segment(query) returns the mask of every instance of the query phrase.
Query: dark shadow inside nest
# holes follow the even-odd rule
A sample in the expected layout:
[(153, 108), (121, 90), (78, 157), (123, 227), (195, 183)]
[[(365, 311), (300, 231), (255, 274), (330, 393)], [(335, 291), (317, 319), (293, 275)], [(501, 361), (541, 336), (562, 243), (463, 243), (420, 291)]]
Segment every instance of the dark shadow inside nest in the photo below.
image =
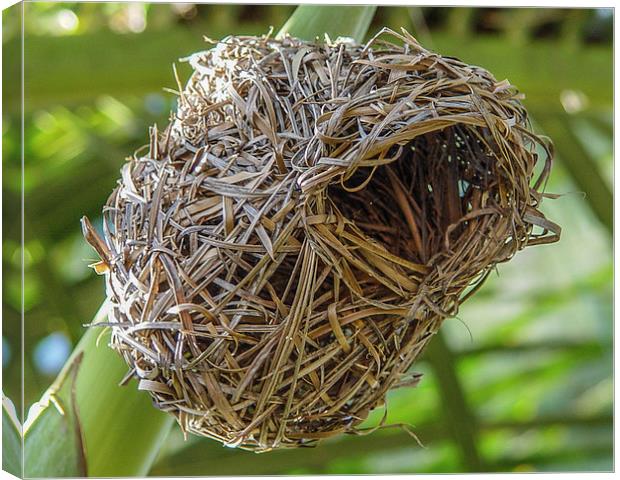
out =
[[(476, 207), (482, 192), (493, 188), (496, 165), (495, 155), (490, 147), (490, 135), (486, 129), (474, 129), (461, 126), (453, 126), (440, 131), (423, 135), (403, 146), (398, 159), (388, 165), (380, 166), (373, 172), (371, 167), (359, 168), (343, 185), (339, 183), (330, 185), (328, 189), (328, 196), (335, 207), (367, 236), (381, 243), (390, 253), (416, 263), (424, 264), (443, 249), (446, 231), (455, 223), (449, 237), (453, 242), (466, 229), (467, 221), (458, 222)], [(397, 155), (397, 147), (393, 147), (386, 157)], [(355, 188), (367, 181), (366, 185), (359, 190)]]

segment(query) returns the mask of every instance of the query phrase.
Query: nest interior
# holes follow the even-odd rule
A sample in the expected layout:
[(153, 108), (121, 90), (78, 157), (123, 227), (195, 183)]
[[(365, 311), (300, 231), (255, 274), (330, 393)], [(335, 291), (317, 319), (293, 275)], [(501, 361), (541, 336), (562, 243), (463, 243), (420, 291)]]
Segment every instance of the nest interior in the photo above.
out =
[(455, 315), (460, 303), (477, 289), (497, 263), (504, 262), (525, 246), (556, 241), (560, 228), (545, 218), (538, 208), (552, 156), (549, 143), (532, 133), (518, 92), (506, 81), (498, 82), (487, 70), (427, 51), (405, 32), (382, 31), (363, 47), (346, 41), (314, 43), (291, 38), (229, 37), (188, 59), (194, 72), (185, 88), (179, 87), (178, 108), (165, 130), (152, 129), (150, 144), (124, 164), (120, 181), (104, 208), (104, 241), (97, 246), (105, 264), (113, 347), (122, 354), (142, 389), (149, 391), (157, 407), (175, 415), (183, 430), (214, 438), (226, 444), (259, 451), (310, 444), (337, 433), (354, 431), (372, 409), (382, 404), (388, 389), (416, 383), (408, 369), (445, 318)]

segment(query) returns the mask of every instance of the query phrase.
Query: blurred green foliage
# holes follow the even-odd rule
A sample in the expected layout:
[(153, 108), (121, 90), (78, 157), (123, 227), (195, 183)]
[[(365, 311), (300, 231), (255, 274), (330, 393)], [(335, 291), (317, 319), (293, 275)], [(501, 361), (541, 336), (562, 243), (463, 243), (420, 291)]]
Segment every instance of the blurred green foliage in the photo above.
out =
[[(260, 456), (223, 448), (216, 443), (192, 437), (185, 441), (174, 427), (152, 473), (165, 475), (454, 472), (480, 469), (505, 471), (612, 470), (612, 307), (611, 192), (613, 165), (612, 123), (612, 10), (498, 9), (379, 7), (369, 32), (384, 26), (409, 29), (429, 48), (484, 66), (523, 89), (537, 129), (552, 136), (559, 155), (547, 191), (564, 194), (543, 204), (547, 215), (564, 228), (560, 244), (527, 249), (498, 271), (473, 300), (462, 307), (458, 318), (444, 323), (444, 342), (413, 367), (424, 375), (418, 387), (389, 394), (387, 424), (411, 424), (426, 449), (400, 427), (385, 428), (367, 436), (334, 438), (316, 449), (279, 452)], [(25, 408), (38, 399), (55, 375), (42, 371), (33, 352), (49, 334), (60, 332), (74, 346), (104, 298), (103, 283), (87, 266), (96, 256), (80, 237), (79, 218), (85, 214), (96, 220), (125, 158), (146, 141), (149, 124), (165, 124), (176, 100), (161, 87), (176, 87), (170, 63), (203, 47), (202, 34), (215, 39), (228, 34), (257, 34), (281, 27), (295, 6), (26, 2), (25, 7), (24, 226)], [(20, 212), (21, 159), (19, 65), (19, 11), (13, 8), (3, 14), (4, 85), (3, 140), (3, 350), (4, 392), (17, 401), (20, 397), (21, 225)], [(384, 412), (375, 412), (367, 425), (375, 425)], [(454, 421), (466, 421), (466, 426), (455, 428)]]

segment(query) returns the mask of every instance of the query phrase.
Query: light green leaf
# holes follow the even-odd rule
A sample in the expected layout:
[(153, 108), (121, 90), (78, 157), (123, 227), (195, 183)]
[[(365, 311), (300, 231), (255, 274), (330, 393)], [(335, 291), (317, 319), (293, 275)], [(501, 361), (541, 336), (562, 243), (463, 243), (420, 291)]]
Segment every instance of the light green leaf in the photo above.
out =
[(7, 472), (18, 477), (22, 477), (22, 453), (21, 430), (21, 425), (15, 412), (15, 408), (11, 400), (3, 395), (2, 430), (2, 469)]
[(322, 38), (325, 33), (333, 40), (339, 37), (350, 37), (359, 42), (363, 41), (375, 12), (377, 6), (344, 6), (300, 5), (281, 29), (277, 36), (281, 37), (286, 33), (303, 39), (312, 40), (316, 37)]
[[(90, 328), (85, 334), (56, 380), (40, 400), (31, 408), (25, 424), (25, 475), (31, 477), (70, 477), (75, 476), (122, 477), (146, 475), (161, 445), (173, 422), (173, 417), (154, 408), (147, 393), (138, 390), (134, 379), (123, 387), (117, 386), (126, 374), (127, 366), (120, 356), (108, 346), (110, 331), (104, 332), (97, 328)], [(106, 301), (92, 323), (100, 322), (106, 317), (108, 305)]]
[[(83, 353), (82, 367), (76, 385), (76, 396), (82, 423), (87, 455), (89, 475), (101, 477), (128, 476), (145, 476), (150, 468), (165, 437), (174, 422), (173, 417), (155, 408), (147, 392), (138, 390), (136, 380), (133, 379), (123, 386), (118, 386), (127, 372), (127, 365), (119, 355), (108, 346), (110, 339), (110, 331), (103, 332), (98, 328), (90, 328), (82, 338), (75, 350)], [(105, 303), (94, 323), (104, 319), (106, 311)]]
[(75, 383), (78, 371), (81, 363), (82, 355), (77, 355), (67, 371), (49, 388), (40, 401), (33, 406), (24, 427), (25, 431), (24, 446), (24, 472), (26, 477), (82, 477), (87, 475), (86, 459), (79, 415), (76, 405), (75, 394)]

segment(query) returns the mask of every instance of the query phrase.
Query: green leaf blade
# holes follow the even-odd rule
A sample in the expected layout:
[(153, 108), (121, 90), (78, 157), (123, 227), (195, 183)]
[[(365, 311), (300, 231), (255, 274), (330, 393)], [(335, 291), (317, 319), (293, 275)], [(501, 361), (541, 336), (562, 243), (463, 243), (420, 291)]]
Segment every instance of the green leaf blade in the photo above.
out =
[[(81, 476), (112, 477), (145, 476), (152, 464), (163, 441), (173, 422), (173, 417), (153, 407), (148, 393), (138, 390), (134, 379), (122, 387), (117, 386), (126, 374), (127, 366), (119, 355), (108, 346), (110, 332), (103, 333), (97, 328), (91, 328), (85, 334), (65, 366), (40, 403), (40, 411), (27, 422), (24, 451), (25, 476), (30, 477), (74, 477)], [(107, 314), (107, 303), (103, 305), (93, 323), (103, 321)]]
[(71, 364), (65, 375), (52, 385), (38, 405), (41, 409), (31, 421), (25, 423), (24, 450), (24, 476), (29, 477), (83, 477), (87, 475), (86, 461), (80, 419), (75, 399), (75, 381), (81, 363), (82, 355), (78, 355)]
[(2, 430), (2, 469), (7, 472), (18, 477), (22, 477), (22, 454), (21, 427), (15, 413), (15, 409), (10, 399), (3, 395)]
[[(84, 437), (89, 475), (101, 477), (130, 476), (142, 476), (146, 475), (174, 421), (173, 417), (153, 407), (150, 397), (146, 392), (138, 390), (136, 380), (132, 379), (127, 385), (122, 386), (118, 385), (127, 372), (127, 366), (118, 353), (109, 347), (110, 331), (103, 333), (99, 328), (89, 328), (76, 348), (76, 352), (83, 352), (84, 356), (76, 382), (76, 401), (79, 409)], [(107, 301), (97, 315), (93, 323), (104, 321), (107, 316)]]
[(322, 40), (322, 35), (327, 34), (333, 41), (338, 37), (350, 37), (361, 43), (364, 39), (376, 10), (376, 6), (334, 6), (300, 5), (281, 29), (277, 37), (281, 37), (287, 34), (308, 40), (318, 37)]

